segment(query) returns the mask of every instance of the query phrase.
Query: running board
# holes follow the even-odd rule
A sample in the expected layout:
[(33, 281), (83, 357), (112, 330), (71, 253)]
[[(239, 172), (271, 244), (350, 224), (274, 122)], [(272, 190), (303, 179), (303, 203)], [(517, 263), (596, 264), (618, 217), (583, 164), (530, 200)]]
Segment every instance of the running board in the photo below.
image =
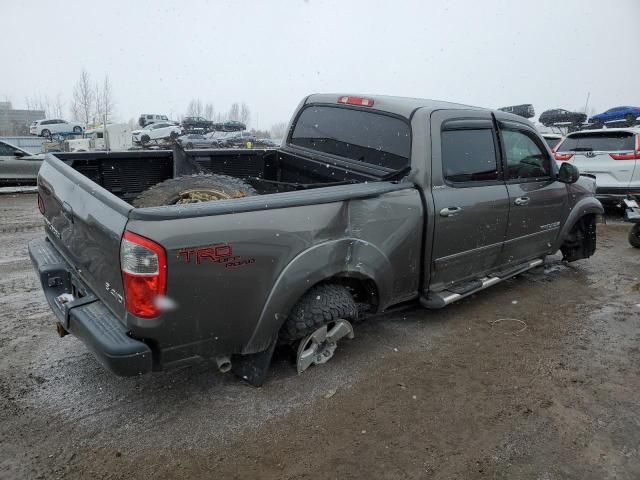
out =
[(430, 309), (438, 309), (489, 287), (521, 273), (543, 264), (543, 259), (536, 259), (513, 269), (509, 271), (506, 275), (500, 276), (493, 274), (478, 280), (479, 285), (477, 288), (459, 293), (450, 290), (446, 290), (439, 292), (430, 292), (427, 298), (421, 296), (420, 301), (421, 305)]

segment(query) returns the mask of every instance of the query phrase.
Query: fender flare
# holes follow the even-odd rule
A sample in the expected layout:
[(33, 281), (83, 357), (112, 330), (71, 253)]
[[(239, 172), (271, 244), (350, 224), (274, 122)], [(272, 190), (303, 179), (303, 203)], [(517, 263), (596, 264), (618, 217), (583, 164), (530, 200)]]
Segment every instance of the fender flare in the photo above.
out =
[(558, 248), (570, 232), (574, 226), (583, 216), (591, 214), (601, 215), (605, 212), (601, 202), (594, 197), (586, 197), (579, 200), (572, 208), (563, 226), (562, 227), (558, 236)]
[(282, 270), (268, 296), (254, 330), (242, 353), (246, 354), (258, 352), (266, 349), (283, 324), (294, 305), (311, 287), (318, 283), (340, 275), (372, 280), (377, 287), (379, 299), (379, 307), (383, 308), (390, 301), (393, 283), (393, 273), (390, 262), (380, 249), (368, 242), (355, 238), (345, 238), (319, 244), (301, 252)]

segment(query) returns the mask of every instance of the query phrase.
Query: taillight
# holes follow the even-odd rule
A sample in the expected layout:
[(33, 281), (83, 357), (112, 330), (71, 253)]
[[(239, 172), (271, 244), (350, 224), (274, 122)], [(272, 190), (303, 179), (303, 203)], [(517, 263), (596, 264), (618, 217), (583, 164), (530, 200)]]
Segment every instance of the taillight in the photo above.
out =
[(558, 161), (566, 161), (570, 160), (573, 156), (573, 154), (567, 154), (555, 153), (554, 158)]
[(372, 107), (374, 104), (374, 100), (360, 97), (350, 96), (343, 96), (338, 98), (338, 103), (361, 106)]
[(153, 241), (130, 232), (126, 231), (121, 242), (120, 257), (124, 288), (126, 309), (133, 315), (143, 318), (153, 318), (158, 316), (161, 312), (159, 305), (166, 292), (166, 254), (164, 248)]
[(44, 202), (39, 193), (37, 196), (37, 202), (38, 208), (41, 214), (44, 215), (45, 213), (45, 207)]
[(640, 152), (636, 151), (635, 152), (623, 153), (615, 154), (617, 153), (610, 153), (611, 158), (615, 160), (633, 160), (640, 159)]

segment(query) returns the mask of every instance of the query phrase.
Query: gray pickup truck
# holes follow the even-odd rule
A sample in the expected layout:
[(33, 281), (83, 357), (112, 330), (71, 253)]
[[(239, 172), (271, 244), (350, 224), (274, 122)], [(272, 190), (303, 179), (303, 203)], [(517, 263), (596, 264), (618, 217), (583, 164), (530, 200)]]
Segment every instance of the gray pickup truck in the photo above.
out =
[(320, 94), (306, 97), (297, 108), (281, 148), (264, 150), (218, 150), (48, 154), (39, 173), (38, 206), (44, 217), (46, 237), (29, 243), (29, 251), (62, 336), (69, 332), (80, 338), (106, 367), (120, 375), (138, 375), (201, 358), (215, 359), (221, 371), (232, 371), (256, 386), (263, 382), (276, 345), (292, 345), (299, 371), (330, 359), (340, 338), (353, 338), (353, 323), (410, 302), (437, 309), (541, 264), (545, 256), (561, 250), (567, 262), (591, 256), (596, 248), (595, 218), (603, 212), (592, 178), (581, 177), (573, 164), (557, 166), (545, 142), (527, 120), (508, 113), (444, 102), (400, 97)]

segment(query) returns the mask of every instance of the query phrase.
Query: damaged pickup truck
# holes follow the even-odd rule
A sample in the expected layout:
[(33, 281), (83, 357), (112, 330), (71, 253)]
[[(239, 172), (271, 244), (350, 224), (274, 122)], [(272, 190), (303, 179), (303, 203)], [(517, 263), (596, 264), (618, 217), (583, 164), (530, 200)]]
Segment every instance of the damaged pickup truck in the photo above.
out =
[(69, 332), (81, 339), (107, 368), (120, 375), (139, 375), (203, 357), (216, 360), (221, 371), (232, 371), (256, 386), (263, 382), (276, 345), (292, 346), (299, 371), (331, 359), (340, 338), (354, 338), (353, 323), (410, 302), (437, 309), (541, 264), (545, 256), (561, 250), (567, 262), (591, 256), (596, 248), (596, 216), (604, 211), (594, 196), (595, 182), (566, 163), (558, 170), (548, 146), (528, 121), (512, 114), (444, 102), (400, 97), (318, 94), (304, 98), (293, 117), (281, 148), (268, 150), (154, 151), (143, 152), (48, 154), (39, 174), (38, 206), (44, 218), (46, 237), (29, 243), (30, 255), (63, 336)]

